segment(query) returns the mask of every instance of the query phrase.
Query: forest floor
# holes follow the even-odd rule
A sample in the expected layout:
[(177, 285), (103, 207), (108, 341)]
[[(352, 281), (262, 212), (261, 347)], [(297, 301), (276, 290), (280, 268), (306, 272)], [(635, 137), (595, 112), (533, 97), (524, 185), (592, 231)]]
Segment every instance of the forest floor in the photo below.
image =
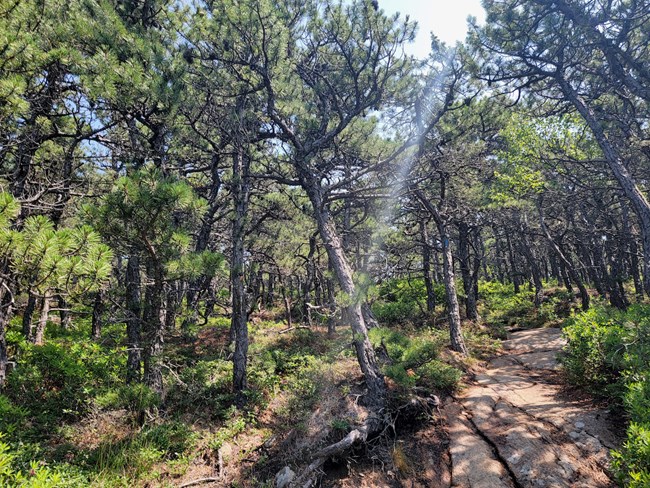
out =
[(342, 465), (338, 471), (331, 467), (321, 486), (351, 487), (520, 488), (536, 487), (553, 488), (592, 488), (617, 486), (608, 473), (609, 450), (620, 445), (619, 433), (623, 431), (622, 425), (605, 406), (597, 404), (590, 396), (566, 385), (557, 362), (563, 343), (559, 327), (511, 331), (503, 344), (502, 354), (490, 360), (456, 396), (445, 399), (438, 416), (434, 415), (429, 423), (402, 430), (397, 436), (391, 449), (392, 469), (380, 469), (377, 455), (373, 464), (365, 460), (348, 470)]

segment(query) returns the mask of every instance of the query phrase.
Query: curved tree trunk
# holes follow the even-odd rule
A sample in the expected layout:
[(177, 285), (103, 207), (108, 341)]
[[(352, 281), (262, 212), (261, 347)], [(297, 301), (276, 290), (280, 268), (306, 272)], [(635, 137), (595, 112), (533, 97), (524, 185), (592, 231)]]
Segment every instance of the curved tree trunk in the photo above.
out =
[(557, 81), (563, 93), (579, 112), (591, 130), (606, 159), (608, 165), (627, 198), (631, 201), (640, 223), (643, 248), (643, 280), (645, 293), (650, 295), (650, 204), (625, 165), (623, 158), (618, 150), (609, 140), (602, 125), (593, 111), (562, 75), (558, 75)]
[[(353, 277), (353, 273), (346, 256), (332, 217), (324, 202), (322, 191), (316, 177), (303, 168), (299, 176), (301, 183), (312, 203), (315, 219), (330, 262), (342, 290), (348, 297), (344, 315), (350, 321), (350, 325), (354, 334), (354, 344), (358, 361), (366, 382), (368, 393), (365, 400), (367, 405), (377, 412), (385, 407), (386, 397), (386, 385), (375, 356), (374, 350), (368, 336), (368, 331), (357, 289)], [(376, 427), (380, 426), (381, 422), (377, 418)]]

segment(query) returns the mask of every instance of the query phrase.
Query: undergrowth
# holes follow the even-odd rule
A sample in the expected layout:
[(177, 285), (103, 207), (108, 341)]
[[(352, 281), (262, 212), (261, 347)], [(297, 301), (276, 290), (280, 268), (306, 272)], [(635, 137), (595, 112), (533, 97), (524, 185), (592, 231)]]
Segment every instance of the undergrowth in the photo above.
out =
[(570, 382), (587, 388), (595, 395), (603, 396), (625, 409), (630, 421), (625, 442), (621, 448), (613, 452), (613, 468), (620, 483), (631, 488), (645, 488), (650, 486), (650, 305), (632, 305), (626, 312), (599, 305), (568, 320), (564, 332), (568, 342), (561, 359)]

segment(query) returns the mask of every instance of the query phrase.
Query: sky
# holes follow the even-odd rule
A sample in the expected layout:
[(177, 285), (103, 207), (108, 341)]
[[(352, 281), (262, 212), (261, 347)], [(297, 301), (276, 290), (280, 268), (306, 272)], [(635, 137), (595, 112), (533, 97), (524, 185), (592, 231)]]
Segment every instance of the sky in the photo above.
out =
[(412, 20), (416, 20), (419, 26), (415, 42), (407, 47), (407, 52), (421, 58), (426, 57), (430, 50), (430, 32), (434, 33), (438, 38), (451, 46), (457, 41), (464, 39), (467, 31), (467, 17), (471, 15), (477, 18), (479, 24), (483, 23), (485, 16), (485, 12), (479, 0), (379, 0), (379, 6), (388, 14), (399, 12), (403, 15), (409, 15)]

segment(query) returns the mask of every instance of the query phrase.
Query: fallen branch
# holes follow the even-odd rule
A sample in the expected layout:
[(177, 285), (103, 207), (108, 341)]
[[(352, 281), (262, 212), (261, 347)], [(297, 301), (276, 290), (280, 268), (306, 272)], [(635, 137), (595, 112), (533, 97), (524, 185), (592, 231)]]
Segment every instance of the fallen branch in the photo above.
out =
[(216, 482), (220, 480), (219, 478), (213, 478), (207, 478), (197, 479), (183, 484), (179, 486), (179, 488), (183, 488), (209, 482)]
[(354, 429), (344, 438), (340, 441), (324, 448), (315, 455), (315, 460), (298, 476), (290, 484), (291, 487), (309, 487), (312, 483), (312, 474), (318, 469), (331, 457), (337, 454), (341, 454), (357, 444), (366, 441), (368, 437), (368, 423), (358, 429)]
[(289, 332), (293, 330), (300, 329), (310, 329), (311, 327), (302, 325), (304, 326), (294, 326), (278, 331), (278, 334), (283, 334)]

